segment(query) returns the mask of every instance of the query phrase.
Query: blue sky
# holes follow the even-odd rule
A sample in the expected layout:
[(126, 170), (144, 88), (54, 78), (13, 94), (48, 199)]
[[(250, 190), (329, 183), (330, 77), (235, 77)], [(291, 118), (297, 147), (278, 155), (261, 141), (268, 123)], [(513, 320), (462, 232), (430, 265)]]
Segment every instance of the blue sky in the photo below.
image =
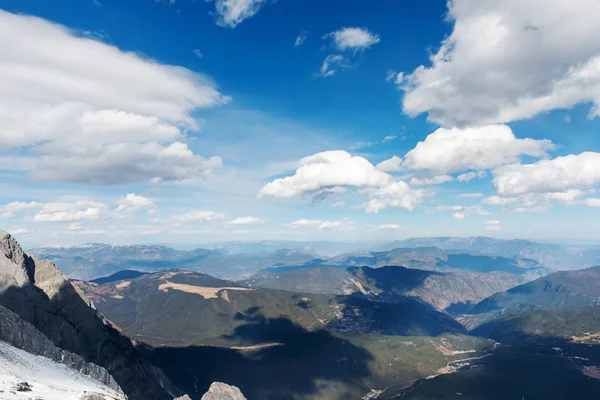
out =
[(147, 242), (196, 243), (219, 240), (306, 239), (346, 240), (403, 238), (412, 236), (479, 235), (588, 242), (600, 240), (597, 224), (600, 219), (600, 161), (598, 132), (600, 111), (600, 29), (593, 19), (600, 6), (579, 0), (568, 6), (557, 0), (552, 8), (542, 1), (457, 0), (453, 2), (387, 1), (343, 0), (87, 1), (0, 0), (0, 66), (0, 80), (8, 83), (0, 92), (0, 225), (28, 245), (80, 243), (94, 241), (121, 243)]

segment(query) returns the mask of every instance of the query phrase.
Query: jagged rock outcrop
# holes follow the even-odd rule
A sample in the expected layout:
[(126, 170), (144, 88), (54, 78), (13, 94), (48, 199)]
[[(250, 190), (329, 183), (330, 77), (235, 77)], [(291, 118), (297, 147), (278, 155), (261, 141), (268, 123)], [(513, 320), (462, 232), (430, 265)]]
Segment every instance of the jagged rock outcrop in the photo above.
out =
[(106, 369), (95, 364), (87, 362), (78, 355), (57, 347), (45, 336), (32, 325), (24, 321), (16, 314), (0, 305), (0, 340), (4, 341), (15, 347), (35, 355), (43, 356), (60, 363), (83, 374), (91, 377), (114, 390), (121, 391), (120, 387)]
[[(13, 312), (43, 334), (56, 346), (78, 356), (86, 363), (91, 363), (103, 367), (113, 378), (130, 400), (171, 400), (181, 394), (162, 372), (145, 361), (130, 340), (124, 336), (90, 304), (52, 262), (39, 260), (26, 254), (12, 236), (0, 231), (0, 305)], [(8, 326), (3, 323), (6, 333), (7, 337), (11, 335), (8, 331)], [(22, 346), (29, 345), (35, 348), (35, 344), (22, 342)]]
[(239, 389), (239, 388), (220, 382), (213, 382), (208, 391), (204, 394), (201, 400), (247, 400)]

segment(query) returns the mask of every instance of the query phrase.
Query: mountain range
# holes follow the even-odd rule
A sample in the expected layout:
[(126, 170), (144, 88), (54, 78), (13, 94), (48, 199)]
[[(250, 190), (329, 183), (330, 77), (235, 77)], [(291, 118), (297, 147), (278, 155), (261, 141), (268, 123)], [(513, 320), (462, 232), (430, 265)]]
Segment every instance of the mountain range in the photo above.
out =
[[(524, 241), (499, 241), (497, 250), (485, 248), (495, 243), (486, 239), (432, 238), (433, 248), (425, 238), (406, 241), (407, 247), (395, 247), (326, 257), (300, 247), (278, 249), (263, 241), (255, 254), (248, 245), (183, 251), (161, 246), (116, 246), (97, 244), (68, 247), (45, 247), (34, 252), (51, 257), (73, 274), (91, 275), (92, 280), (69, 279), (51, 262), (26, 254), (9, 234), (1, 234), (0, 245), (0, 366), (12, 372), (0, 375), (1, 389), (16, 399), (30, 389), (30, 396), (52, 399), (59, 390), (77, 400), (172, 399), (187, 392), (191, 399), (219, 399), (223, 392), (253, 399), (323, 400), (328, 399), (483, 399), (524, 398), (533, 399), (596, 399), (600, 391), (600, 267), (554, 272), (546, 264), (525, 256), (532, 243)], [(220, 269), (220, 277), (200, 271)], [(242, 389), (222, 386), (213, 382), (226, 382)], [(539, 245), (545, 255), (552, 249)]]

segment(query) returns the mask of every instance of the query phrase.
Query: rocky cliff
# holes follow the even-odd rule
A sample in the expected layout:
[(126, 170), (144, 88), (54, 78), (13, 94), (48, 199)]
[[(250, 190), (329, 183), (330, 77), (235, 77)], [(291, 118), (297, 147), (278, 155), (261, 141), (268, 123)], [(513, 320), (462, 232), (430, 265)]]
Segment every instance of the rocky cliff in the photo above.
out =
[[(170, 400), (181, 394), (162, 372), (145, 361), (128, 338), (124, 336), (90, 304), (52, 262), (39, 260), (26, 254), (12, 236), (0, 231), (0, 306), (4, 307), (0, 316), (2, 323), (1, 334), (3, 339), (34, 354), (44, 354), (52, 358), (65, 356), (73, 363), (80, 366), (92, 376), (109, 384), (118, 385), (131, 400)], [(28, 330), (29, 326), (42, 333), (57, 349), (53, 348), (38, 336), (26, 337), (21, 333)]]

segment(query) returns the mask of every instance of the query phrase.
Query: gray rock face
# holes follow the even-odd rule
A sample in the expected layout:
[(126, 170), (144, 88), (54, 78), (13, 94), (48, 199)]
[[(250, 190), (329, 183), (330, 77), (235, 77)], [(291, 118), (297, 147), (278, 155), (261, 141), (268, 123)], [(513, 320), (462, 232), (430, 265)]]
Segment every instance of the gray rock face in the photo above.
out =
[(238, 388), (234, 386), (228, 385), (224, 383), (218, 382), (214, 382), (210, 387), (208, 391), (204, 394), (201, 400), (247, 400)]
[[(40, 332), (57, 347), (78, 356), (83, 362), (74, 359), (73, 363), (81, 363), (82, 367), (91, 363), (104, 368), (113, 378), (130, 400), (170, 400), (181, 394), (162, 372), (145, 361), (128, 338), (124, 336), (90, 304), (52, 262), (39, 260), (24, 253), (16, 241), (8, 233), (0, 233), (0, 305), (13, 312)], [(13, 320), (12, 328), (0, 317), (2, 335), (17, 343), (19, 333), (18, 329), (27, 329)], [(20, 346), (28, 346), (40, 352), (49, 351), (44, 343), (27, 342), (28, 338), (23, 338)], [(101, 380), (102, 371), (91, 372), (97, 374)]]
[(4, 341), (31, 354), (43, 356), (65, 365), (70, 368), (78, 371), (93, 378), (114, 390), (120, 391), (120, 388), (116, 382), (107, 370), (95, 364), (86, 362), (83, 358), (75, 354), (57, 347), (45, 336), (32, 325), (24, 321), (16, 314), (0, 305), (0, 340)]

